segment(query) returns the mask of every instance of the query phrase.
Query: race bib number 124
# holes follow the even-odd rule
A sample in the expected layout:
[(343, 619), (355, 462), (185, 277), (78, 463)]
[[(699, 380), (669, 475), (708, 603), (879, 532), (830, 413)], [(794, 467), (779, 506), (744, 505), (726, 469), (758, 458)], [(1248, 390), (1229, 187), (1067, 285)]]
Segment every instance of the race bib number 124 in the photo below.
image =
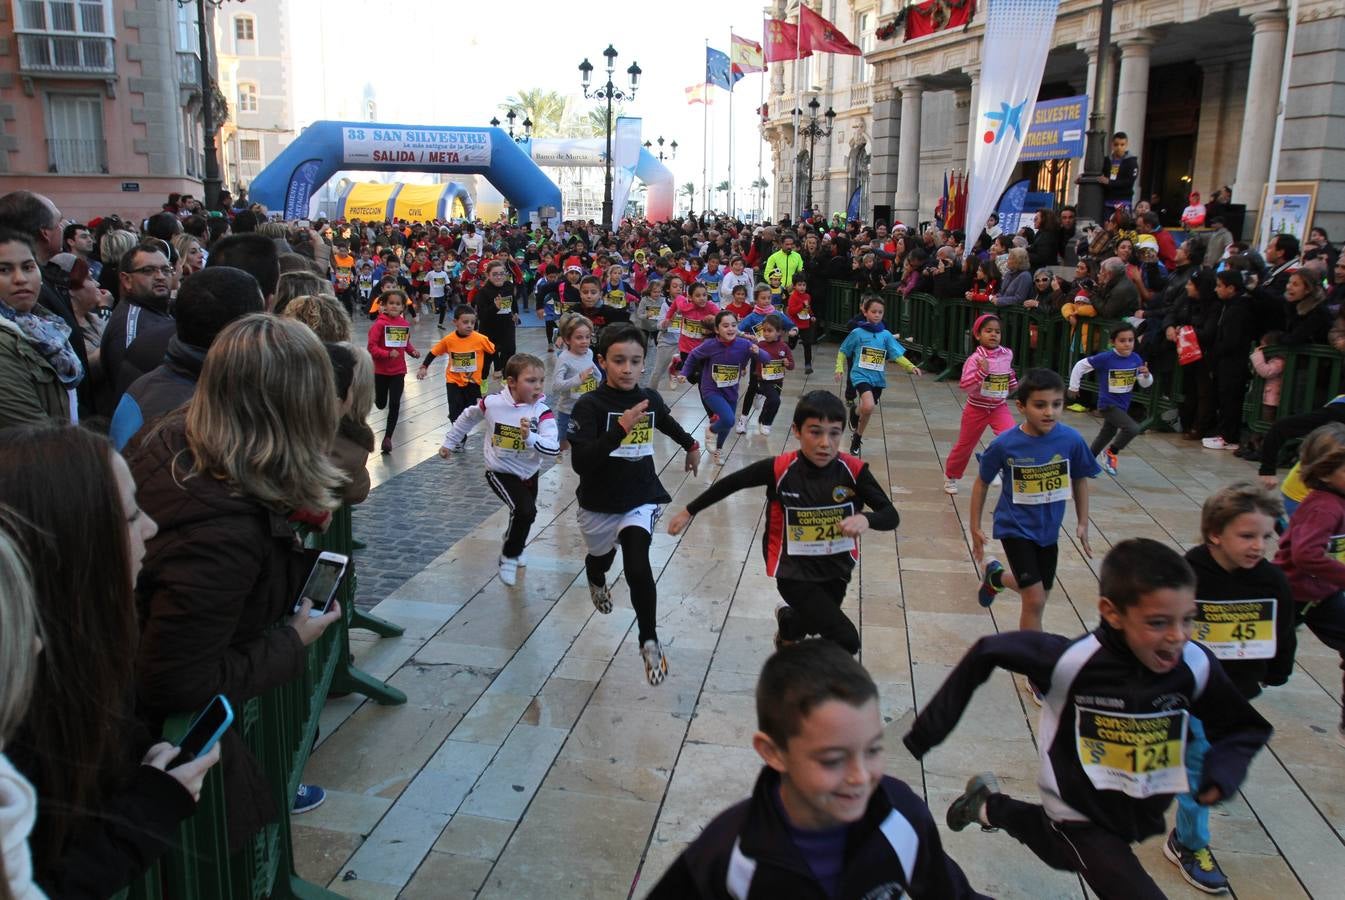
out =
[(1116, 790), (1139, 800), (1159, 794), (1182, 794), (1189, 790), (1184, 758), (1188, 714), (1184, 709), (1148, 714), (1129, 714), (1099, 710), (1076, 706), (1076, 730), (1077, 752), (1084, 771), (1093, 786), (1100, 790)]

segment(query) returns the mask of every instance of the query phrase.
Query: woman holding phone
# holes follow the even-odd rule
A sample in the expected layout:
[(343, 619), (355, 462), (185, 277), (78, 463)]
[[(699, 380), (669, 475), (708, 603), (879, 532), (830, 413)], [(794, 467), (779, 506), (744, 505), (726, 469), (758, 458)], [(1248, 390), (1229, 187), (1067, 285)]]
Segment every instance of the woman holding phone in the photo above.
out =
[[(329, 455), (337, 434), (340, 412), (331, 362), (321, 341), (303, 323), (256, 313), (231, 322), (217, 337), (205, 359), (194, 396), (183, 411), (171, 414), (150, 430), (130, 459), (143, 508), (158, 521), (158, 534), (150, 539), (138, 590), (142, 629), (136, 672), (141, 709), (154, 719), (200, 709), (217, 694), (224, 694), (240, 714), (247, 700), (300, 676), (308, 647), (341, 615), (339, 603), (321, 616), (309, 617), (310, 603), (292, 612), (309, 568), (292, 526), (297, 523), (322, 524), (339, 502), (337, 493), (346, 480)], [(277, 815), (265, 773), (233, 728), (223, 738), (230, 846), (234, 848)], [(321, 788), (303, 786), (294, 809), (303, 812), (320, 803)]]
[[(0, 741), (10, 762), (36, 788), (37, 816), (31, 844), (35, 883), (50, 896), (108, 896), (133, 880), (176, 840), (178, 824), (193, 813), (206, 771), (220, 758), (218, 747), (189, 763), (168, 768), (178, 749), (165, 742), (155, 743), (134, 716), (133, 671), (138, 636), (133, 585), (156, 523), (136, 505), (135, 484), (126, 463), (104, 438), (68, 425), (17, 426), (0, 432), (0, 502), (9, 510), (0, 517), (0, 531), (31, 564), (31, 581), (39, 618), (36, 629), (10, 622), (22, 580), (1, 573), (0, 647), (4, 652), (1, 694), (29, 680), (14, 671), (26, 661), (33, 667), (31, 702), (20, 719), (10, 697), (0, 710)], [(17, 718), (14, 734), (5, 733)]]

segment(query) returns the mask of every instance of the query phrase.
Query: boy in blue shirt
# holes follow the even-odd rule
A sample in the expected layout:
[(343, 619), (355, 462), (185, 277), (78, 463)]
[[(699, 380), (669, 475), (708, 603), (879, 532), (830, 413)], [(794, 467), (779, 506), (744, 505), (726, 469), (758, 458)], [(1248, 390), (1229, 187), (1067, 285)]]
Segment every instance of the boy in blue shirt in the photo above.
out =
[(852, 390), (858, 401), (858, 407), (852, 411), (854, 432), (850, 447), (850, 455), (861, 456), (862, 437), (870, 417), (886, 387), (885, 366), (889, 357), (910, 374), (923, 375), (922, 371), (906, 358), (904, 348), (886, 328), (883, 322), (884, 302), (880, 296), (869, 296), (863, 301), (861, 309), (864, 320), (844, 340), (837, 354), (835, 377), (837, 384), (842, 382), (849, 366), (848, 374), (851, 388), (847, 390), (847, 401)]
[(1098, 396), (1097, 408), (1105, 421), (1090, 447), (1094, 458), (1105, 449), (1103, 469), (1113, 476), (1117, 475), (1119, 453), (1143, 429), (1127, 414), (1136, 384), (1144, 388), (1150, 387), (1154, 381), (1146, 364), (1134, 350), (1136, 339), (1135, 328), (1127, 322), (1114, 327), (1110, 334), (1112, 349), (1077, 361), (1071, 372), (1068, 393), (1071, 398), (1077, 397), (1082, 377), (1090, 372), (1097, 372)]
[[(993, 537), (1003, 545), (1009, 568), (993, 559), (986, 562), (978, 601), (987, 608), (1007, 586), (1021, 595), (1020, 630), (1041, 631), (1044, 607), (1055, 578), (1058, 552), (1057, 541), (1068, 497), (1073, 496), (1078, 523), (1077, 532), (1084, 555), (1092, 558), (1088, 537), (1088, 480), (1102, 471), (1079, 432), (1059, 421), (1064, 405), (1065, 384), (1057, 373), (1046, 369), (1033, 369), (1021, 380), (1015, 399), (1023, 424), (996, 437), (981, 457), (979, 475), (973, 486), (970, 508), (970, 531), (974, 558), (979, 563), (984, 557), (985, 538), (980, 526), (985, 499), (991, 482), (1001, 475), (1003, 488), (994, 512)], [(1040, 705), (1040, 690), (1029, 681), (1027, 686), (1034, 700)]]

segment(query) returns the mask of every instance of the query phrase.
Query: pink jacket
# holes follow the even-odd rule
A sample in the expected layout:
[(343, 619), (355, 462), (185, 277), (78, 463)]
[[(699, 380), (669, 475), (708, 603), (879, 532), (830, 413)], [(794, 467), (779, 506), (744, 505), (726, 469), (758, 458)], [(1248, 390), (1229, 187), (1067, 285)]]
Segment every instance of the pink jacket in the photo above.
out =
[[(1018, 382), (1012, 368), (1013, 353), (1010, 349), (1000, 346), (991, 352), (978, 345), (965, 362), (960, 381), (961, 388), (968, 392), (968, 404), (987, 409), (992, 409), (1006, 403), (1007, 399), (1016, 391)], [(987, 360), (992, 372), (1008, 372), (1007, 395), (1003, 398), (983, 396), (982, 388), (988, 374), (980, 369), (979, 362), (982, 358)]]
[[(703, 307), (699, 308), (685, 295), (678, 298), (670, 307), (664, 322), (671, 323), (674, 319), (691, 320), (693, 324), (691, 329), (687, 329), (684, 325), (678, 340), (678, 353), (684, 357), (697, 347), (706, 338), (714, 335), (714, 317), (721, 309), (711, 300)], [(687, 330), (693, 330), (694, 334), (688, 337)]]
[[(371, 325), (367, 340), (367, 348), (373, 360), (375, 375), (405, 375), (407, 371), (406, 356), (416, 350), (410, 340), (410, 327), (408, 322), (403, 316), (393, 317), (381, 313)], [(389, 348), (386, 344), (386, 330), (388, 326), (407, 328), (407, 340), (405, 348)]]
[(1281, 393), (1284, 362), (1283, 358), (1276, 358), (1266, 359), (1262, 349), (1258, 348), (1251, 353), (1251, 360), (1254, 370), (1264, 381), (1262, 400), (1264, 406), (1278, 407)]

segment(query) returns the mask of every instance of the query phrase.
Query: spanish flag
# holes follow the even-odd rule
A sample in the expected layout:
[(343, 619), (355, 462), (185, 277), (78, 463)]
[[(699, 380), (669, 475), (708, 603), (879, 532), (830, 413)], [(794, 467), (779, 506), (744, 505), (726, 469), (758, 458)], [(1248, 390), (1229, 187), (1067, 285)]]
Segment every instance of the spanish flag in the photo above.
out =
[(743, 75), (766, 71), (763, 49), (760, 44), (747, 38), (731, 33), (731, 48), (730, 55), (734, 73)]
[(703, 103), (708, 105), (713, 103), (713, 94), (705, 89), (709, 86), (705, 83), (702, 83), (690, 86), (685, 89), (688, 104)]

